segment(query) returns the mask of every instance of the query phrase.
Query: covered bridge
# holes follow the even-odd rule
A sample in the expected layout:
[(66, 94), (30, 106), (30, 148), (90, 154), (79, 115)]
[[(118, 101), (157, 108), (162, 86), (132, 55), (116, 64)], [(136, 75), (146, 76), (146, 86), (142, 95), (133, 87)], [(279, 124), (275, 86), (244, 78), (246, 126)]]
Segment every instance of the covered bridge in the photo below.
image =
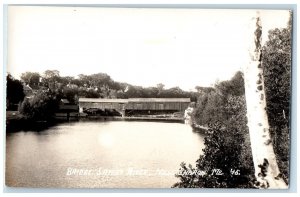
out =
[(190, 98), (140, 98), (118, 99), (114, 99), (92, 98), (79, 98), (79, 111), (82, 112), (86, 109), (103, 109), (101, 110), (109, 109), (113, 109), (119, 111), (124, 117), (126, 111), (175, 111), (183, 111), (189, 106), (190, 102)]

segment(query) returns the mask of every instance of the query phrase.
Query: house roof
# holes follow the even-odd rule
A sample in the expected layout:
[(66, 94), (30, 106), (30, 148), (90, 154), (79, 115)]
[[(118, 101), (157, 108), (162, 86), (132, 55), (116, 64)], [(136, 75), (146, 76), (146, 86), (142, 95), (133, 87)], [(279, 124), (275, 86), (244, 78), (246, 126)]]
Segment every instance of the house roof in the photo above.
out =
[(67, 100), (69, 99), (61, 99), (61, 103), (62, 101), (64, 104), (68, 104), (71, 103)]
[(189, 102), (187, 103), (191, 102), (190, 99), (191, 98), (138, 98), (120, 99), (112, 99), (94, 98), (79, 98), (79, 102), (100, 102), (105, 103), (103, 102), (120, 103), (137, 102)]

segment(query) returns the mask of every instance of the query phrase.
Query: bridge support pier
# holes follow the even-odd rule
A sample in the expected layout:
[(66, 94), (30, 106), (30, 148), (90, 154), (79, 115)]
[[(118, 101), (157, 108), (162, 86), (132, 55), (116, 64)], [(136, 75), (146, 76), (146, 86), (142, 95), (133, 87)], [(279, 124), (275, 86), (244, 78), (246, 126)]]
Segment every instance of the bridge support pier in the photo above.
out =
[(121, 110), (121, 113), (122, 117), (125, 117), (125, 110)]

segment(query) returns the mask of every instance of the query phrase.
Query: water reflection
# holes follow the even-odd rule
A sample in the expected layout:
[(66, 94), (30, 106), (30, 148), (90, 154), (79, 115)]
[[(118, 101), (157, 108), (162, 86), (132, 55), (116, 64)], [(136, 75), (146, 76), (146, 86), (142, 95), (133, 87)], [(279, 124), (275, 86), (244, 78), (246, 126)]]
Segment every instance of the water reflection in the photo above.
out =
[(102, 132), (100, 133), (99, 133), (98, 137), (98, 141), (100, 145), (101, 145), (105, 148), (111, 148), (113, 147), (115, 143), (115, 139), (113, 135), (109, 132)]
[[(42, 132), (18, 132), (7, 135), (7, 144), (6, 183), (11, 186), (44, 187), (117, 188), (128, 187), (134, 188), (139, 187), (145, 188), (154, 187), (171, 187), (177, 180), (174, 175), (182, 161), (189, 163), (195, 163), (204, 145), (204, 137), (197, 133), (193, 132), (189, 126), (178, 123), (119, 121), (85, 121), (79, 122), (64, 123), (50, 128)], [(83, 174), (68, 174), (68, 170), (78, 171), (90, 170), (91, 173)], [(123, 171), (123, 173), (115, 175), (105, 173), (106, 172)], [(158, 170), (174, 172), (168, 175), (160, 173)]]

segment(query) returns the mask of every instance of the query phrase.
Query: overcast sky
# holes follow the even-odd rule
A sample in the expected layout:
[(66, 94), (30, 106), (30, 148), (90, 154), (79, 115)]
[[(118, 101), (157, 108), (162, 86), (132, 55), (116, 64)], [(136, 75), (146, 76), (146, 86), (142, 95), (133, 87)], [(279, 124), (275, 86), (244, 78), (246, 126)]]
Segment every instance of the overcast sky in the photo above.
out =
[[(126, 82), (134, 85), (155, 86), (159, 83), (165, 84), (167, 88), (177, 86), (187, 90), (194, 89), (195, 86), (210, 86), (217, 80), (225, 80), (229, 79), (248, 62), (248, 46), (251, 33), (248, 28), (251, 17), (255, 16), (255, 10), (211, 10), (189, 9), (144, 9), (138, 8), (130, 9), (126, 8), (56, 7), (8, 6), (8, 65), (7, 69), (14, 77), (19, 78), (20, 74), (27, 71), (43, 73), (47, 69), (54, 69), (59, 70), (62, 76), (75, 76), (79, 74), (108, 73), (115, 81)], [(263, 39), (267, 39), (267, 31), (276, 27), (281, 28), (286, 26), (288, 19), (288, 11), (269, 11), (261, 11), (263, 30)]]

